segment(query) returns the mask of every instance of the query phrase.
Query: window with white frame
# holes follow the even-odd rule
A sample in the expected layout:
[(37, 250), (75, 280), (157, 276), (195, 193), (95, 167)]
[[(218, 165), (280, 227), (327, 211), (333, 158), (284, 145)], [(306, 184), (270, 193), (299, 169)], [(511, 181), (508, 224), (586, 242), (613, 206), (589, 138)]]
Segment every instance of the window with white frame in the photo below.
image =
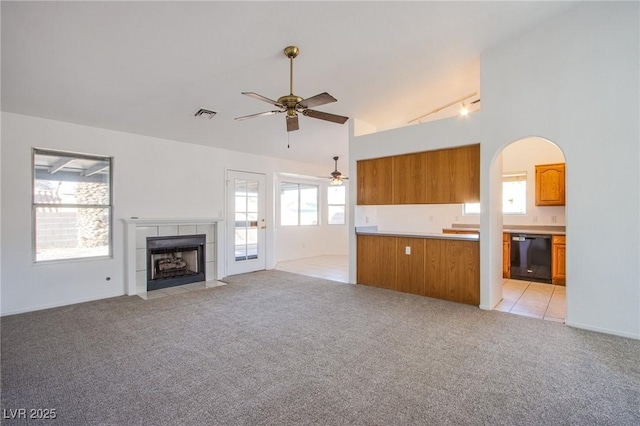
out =
[[(515, 172), (513, 173), (506, 173), (503, 175), (502, 186), (503, 214), (526, 214), (527, 194), (527, 172)], [(480, 214), (480, 203), (465, 203), (463, 208), (464, 214)]]
[(112, 158), (106, 157), (34, 149), (32, 165), (33, 177), (32, 197), (34, 258), (35, 262), (104, 257), (112, 256), (112, 191), (111, 180)]
[(327, 223), (330, 225), (341, 225), (345, 224), (345, 217), (346, 211), (345, 207), (346, 203), (346, 190), (344, 185), (339, 186), (329, 186), (327, 193), (327, 204), (328, 208), (327, 215)]
[(295, 226), (318, 225), (318, 203), (319, 187), (315, 185), (287, 182), (281, 182), (280, 187), (280, 214), (281, 218), (280, 222), (281, 226)]

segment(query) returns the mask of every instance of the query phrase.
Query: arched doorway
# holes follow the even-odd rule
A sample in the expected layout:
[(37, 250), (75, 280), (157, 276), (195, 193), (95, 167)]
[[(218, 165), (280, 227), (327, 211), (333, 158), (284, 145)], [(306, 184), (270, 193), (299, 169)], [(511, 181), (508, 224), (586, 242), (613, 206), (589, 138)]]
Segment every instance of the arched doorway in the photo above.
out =
[(502, 159), (502, 178), (495, 184), (501, 186), (502, 200), (503, 246), (503, 276), (502, 299), (494, 309), (509, 313), (564, 323), (566, 316), (566, 276), (564, 272), (566, 228), (565, 199), (565, 157), (562, 151), (554, 142), (538, 137), (529, 137), (512, 142), (504, 147), (498, 156)]

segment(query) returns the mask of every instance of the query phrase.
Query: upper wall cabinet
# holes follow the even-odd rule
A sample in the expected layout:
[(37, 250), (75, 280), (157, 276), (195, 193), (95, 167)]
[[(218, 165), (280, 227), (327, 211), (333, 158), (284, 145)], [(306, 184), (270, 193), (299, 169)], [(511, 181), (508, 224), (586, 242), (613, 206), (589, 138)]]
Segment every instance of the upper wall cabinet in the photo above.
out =
[(358, 161), (357, 166), (357, 204), (362, 205), (471, 203), (480, 201), (479, 171), (480, 167), (480, 145), (471, 145), (462, 147)]
[(480, 159), (480, 144), (461, 147), (427, 152), (427, 203), (432, 204), (463, 203), (472, 203), (480, 201), (480, 183), (479, 179)]
[(559, 164), (535, 165), (535, 202), (536, 206), (565, 206), (565, 163), (557, 163)]
[(385, 157), (376, 159), (357, 161), (357, 204), (362, 205), (379, 205), (392, 204), (393, 200), (392, 191), (392, 178), (393, 162), (392, 157)]
[(427, 153), (420, 153), (401, 155), (392, 157), (393, 163), (393, 204), (422, 204), (427, 202)]

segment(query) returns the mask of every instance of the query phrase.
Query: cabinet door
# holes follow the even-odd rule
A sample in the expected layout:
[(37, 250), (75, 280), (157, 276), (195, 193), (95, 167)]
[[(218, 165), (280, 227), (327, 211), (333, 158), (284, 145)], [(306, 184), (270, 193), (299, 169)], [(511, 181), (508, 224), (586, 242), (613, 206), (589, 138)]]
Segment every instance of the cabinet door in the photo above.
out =
[(456, 202), (465, 203), (471, 203), (480, 202), (480, 144), (455, 148), (453, 153), (455, 165), (455, 171), (456, 177), (454, 190)]
[(396, 276), (397, 290), (403, 292), (421, 295), (425, 295), (424, 283), (425, 277), (424, 273), (425, 269), (425, 239), (419, 238), (412, 238), (398, 237), (397, 242), (396, 259), (397, 263), (396, 268), (397, 271)]
[(480, 299), (479, 246), (478, 241), (469, 241), (437, 239), (426, 239), (425, 256), (425, 296), (479, 306)]
[(427, 202), (427, 177), (426, 173), (427, 163), (427, 156), (425, 152), (419, 153), (395, 156), (393, 158), (393, 204), (423, 204)]
[(427, 152), (427, 202), (431, 204), (461, 203), (470, 202), (479, 202), (480, 198), (479, 172), (480, 164), (480, 145), (468, 146)]
[(366, 160), (361, 160), (357, 162), (357, 205), (383, 205), (392, 204), (392, 163), (392, 157), (387, 157), (383, 158)]
[(357, 235), (357, 283), (362, 284), (396, 290), (396, 237), (361, 235)]
[(566, 251), (565, 236), (552, 236), (552, 283), (556, 285), (566, 285)]
[(535, 165), (536, 173), (536, 206), (565, 206), (565, 163), (559, 163), (561, 164)]
[(503, 237), (503, 278), (510, 278), (510, 254), (511, 248), (509, 234), (504, 232)]

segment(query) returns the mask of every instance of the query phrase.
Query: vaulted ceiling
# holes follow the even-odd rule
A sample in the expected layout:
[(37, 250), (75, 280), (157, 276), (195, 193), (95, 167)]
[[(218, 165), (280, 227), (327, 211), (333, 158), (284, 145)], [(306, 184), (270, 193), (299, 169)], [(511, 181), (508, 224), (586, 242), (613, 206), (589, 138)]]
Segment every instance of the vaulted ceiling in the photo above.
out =
[[(294, 93), (305, 98), (327, 91), (339, 101), (315, 109), (359, 119), (381, 130), (407, 125), (408, 121), (435, 108), (480, 89), (479, 60), (484, 51), (515, 36), (576, 4), (571, 2), (193, 2), (169, 2), (2, 2), (2, 110), (86, 125), (252, 153), (332, 166), (331, 156), (347, 156), (349, 124), (340, 125), (301, 116), (299, 131), (286, 133), (284, 114), (234, 122), (234, 117), (272, 110), (271, 105), (240, 95), (244, 91), (252, 91), (273, 99), (289, 93), (289, 61), (283, 54), (284, 46), (297, 45), (301, 51), (294, 63)], [(193, 117), (200, 107), (218, 112), (212, 120)]]

